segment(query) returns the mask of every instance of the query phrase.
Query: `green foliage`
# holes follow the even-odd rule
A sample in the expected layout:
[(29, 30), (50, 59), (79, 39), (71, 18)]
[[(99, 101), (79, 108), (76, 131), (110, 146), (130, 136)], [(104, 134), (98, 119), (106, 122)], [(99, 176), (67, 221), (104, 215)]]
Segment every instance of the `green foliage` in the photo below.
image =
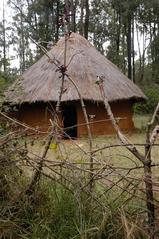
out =
[(148, 86), (145, 86), (143, 90), (145, 94), (147, 97), (147, 102), (145, 103), (139, 103), (135, 104), (134, 108), (134, 112), (139, 114), (146, 113), (153, 113), (156, 106), (159, 101), (159, 86), (157, 85), (152, 85)]
[(3, 92), (4, 88), (5, 88), (6, 84), (5, 78), (0, 74), (0, 92)]
[(4, 94), (4, 92), (10, 84), (14, 81), (17, 76), (17, 72), (15, 72), (9, 73), (11, 72), (5, 73), (0, 71), (0, 108), (1, 106), (1, 102), (2, 104), (1, 100)]

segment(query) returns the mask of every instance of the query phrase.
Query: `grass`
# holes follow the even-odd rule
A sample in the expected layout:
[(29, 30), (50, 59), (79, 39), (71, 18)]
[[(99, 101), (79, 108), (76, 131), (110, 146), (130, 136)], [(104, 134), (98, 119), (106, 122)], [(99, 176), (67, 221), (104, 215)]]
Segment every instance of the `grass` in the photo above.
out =
[[(135, 179), (136, 186), (140, 181), (140, 186), (144, 191), (143, 174), (143, 169), (135, 169), (130, 172), (127, 177), (128, 170), (123, 170), (122, 168), (133, 168), (137, 167), (142, 166), (139, 160), (134, 157), (128, 150), (121, 146), (119, 147), (108, 148), (98, 152), (94, 156), (95, 158), (94, 162), (98, 162), (102, 166), (93, 166), (99, 168), (94, 171), (97, 171), (105, 165), (109, 165), (110, 167), (119, 168), (116, 173), (112, 173), (106, 177), (104, 183), (105, 187), (109, 187), (123, 176), (130, 181)], [(62, 161), (70, 163), (76, 163), (78, 167), (83, 168), (89, 170), (89, 165), (86, 166), (85, 163), (89, 161), (89, 156), (83, 152), (88, 152), (89, 149), (87, 139), (83, 138), (72, 142), (67, 140), (61, 142), (56, 150), (51, 148), (48, 153), (47, 158), (51, 165), (51, 161)], [(127, 134), (128, 139), (132, 142), (136, 144), (141, 144), (145, 143), (146, 138), (145, 133), (143, 129), (146, 125), (149, 119), (149, 116), (134, 116), (134, 122), (137, 129), (134, 133)], [(115, 135), (105, 136), (95, 137), (93, 140), (93, 150), (98, 149), (107, 146), (115, 145), (119, 145), (119, 141)], [(30, 146), (29, 151), (40, 156), (42, 154), (43, 146), (43, 140), (39, 140), (32, 146)], [(159, 147), (155, 146), (152, 150), (152, 159), (155, 164), (159, 163), (159, 158), (158, 160), (159, 152)], [(72, 172), (73, 177), (77, 177), (82, 180), (85, 176), (85, 173), (80, 174), (79, 170), (74, 169), (73, 171), (71, 167), (65, 173)], [(152, 168), (154, 183), (158, 183), (158, 168)], [(111, 190), (115, 192), (114, 199), (117, 191), (120, 196), (122, 189), (116, 186)], [(121, 184), (123, 183), (122, 188), (129, 184), (127, 180), (123, 180)], [(137, 146), (139, 151), (144, 154), (144, 147)], [(51, 173), (51, 171), (46, 168), (44, 172)], [(106, 168), (105, 173), (109, 174), (110, 170)], [(31, 152), (31, 156), (34, 158), (35, 157)], [(100, 187), (98, 184), (98, 188), (100, 191)], [(103, 190), (103, 186), (101, 190)]]
[[(135, 169), (130, 172), (127, 177), (128, 170), (123, 170), (122, 168), (133, 168), (137, 167), (142, 166), (139, 160), (134, 157), (128, 150), (123, 147), (111, 147), (98, 152), (93, 156), (97, 159), (93, 161), (95, 162), (101, 163), (101, 166), (93, 166), (98, 169), (94, 170), (97, 171), (105, 165), (109, 165), (110, 167), (119, 168), (116, 173), (112, 173), (106, 177), (105, 182), (105, 186), (108, 187), (119, 180), (121, 177), (125, 177), (130, 181), (135, 179), (136, 186), (138, 182), (140, 182), (140, 186), (144, 191), (143, 174), (143, 169)], [(48, 160), (50, 166), (53, 161), (62, 161), (70, 163), (76, 163), (76, 166), (83, 169), (89, 170), (89, 165), (86, 166), (85, 163), (89, 161), (89, 156), (83, 152), (88, 152), (89, 149), (87, 139), (83, 138), (72, 142), (68, 140), (61, 141), (57, 149), (50, 147), (46, 160)], [(135, 128), (136, 126), (137, 130), (133, 133), (127, 134), (128, 139), (135, 144), (141, 144), (145, 143), (146, 139), (146, 135), (143, 130), (147, 123), (149, 119), (148, 115), (145, 116), (138, 115), (134, 117)], [(111, 135), (109, 136), (105, 136), (95, 137), (93, 140), (93, 150), (98, 149), (107, 146), (115, 145), (119, 145), (119, 141), (115, 135)], [(35, 141), (33, 146), (29, 145), (30, 156), (34, 159), (36, 155), (41, 156), (44, 148), (44, 144), (43, 139)], [(67, 171), (63, 170), (66, 175), (71, 172), (73, 176), (71, 177), (79, 177), (79, 180), (89, 176), (84, 173), (81, 174), (77, 169), (72, 170), (71, 166)], [(152, 150), (152, 160), (154, 164), (159, 164), (159, 147), (155, 146)], [(158, 167), (152, 169), (154, 182), (158, 184)], [(114, 186), (112, 191), (116, 191), (120, 194), (122, 190), (118, 187)], [(137, 146), (139, 151), (144, 154), (144, 147)], [(49, 174), (52, 173), (49, 168), (45, 168), (45, 172)], [(27, 175), (31, 175), (31, 171), (27, 169)], [(124, 179), (124, 187), (129, 183)], [(106, 169), (105, 172), (108, 175), (110, 170)], [(55, 170), (59, 170), (59, 167), (54, 167)], [(114, 197), (116, 197), (116, 192)], [(100, 188), (98, 185), (98, 189)]]
[[(107, 209), (103, 210), (97, 203), (89, 198), (89, 195), (81, 191), (80, 194), (72, 193), (64, 188), (63, 186), (49, 180), (42, 178), (40, 186), (34, 195), (34, 200), (31, 204), (25, 197), (18, 204), (13, 204), (13, 202), (7, 201), (5, 207), (9, 209), (3, 214), (0, 220), (0, 238), (11, 239), (41, 239), (45, 238), (50, 239), (107, 239), (105, 238), (114, 239), (123, 239), (125, 234), (131, 232), (132, 238), (147, 238), (141, 227), (136, 225), (139, 223), (137, 214), (141, 211), (138, 208), (136, 216), (134, 213), (135, 207), (127, 212), (129, 205), (126, 211), (123, 207), (120, 211), (121, 207), (112, 201), (111, 194), (101, 200)], [(127, 228), (127, 233), (125, 229), (125, 228)]]
[(133, 118), (134, 124), (136, 129), (137, 129), (141, 132), (145, 131), (147, 126), (147, 124), (149, 121), (151, 117), (151, 115), (143, 115), (135, 114)]
[[(77, 140), (73, 141), (65, 140), (59, 144), (58, 149), (50, 148), (47, 157), (48, 160), (62, 160), (72, 162), (84, 162), (90, 159), (84, 152), (88, 152), (89, 148), (87, 138)], [(96, 154), (95, 157), (100, 161), (107, 163), (111, 165), (119, 166), (135, 166), (135, 164), (139, 162), (123, 147), (113, 147), (115, 148), (106, 149)], [(146, 134), (143, 130), (146, 126), (149, 119), (149, 115), (143, 115), (145, 116), (138, 115), (134, 115), (134, 122), (136, 129), (134, 133), (127, 134), (128, 139), (135, 144), (144, 144), (146, 141)], [(117, 145), (119, 144), (119, 141), (115, 135), (110, 135), (106, 136), (93, 137), (93, 149), (95, 150), (106, 146)], [(29, 145), (30, 156), (34, 157), (34, 154), (40, 156), (42, 153), (44, 146), (44, 139), (40, 140), (37, 140), (33, 146)], [(155, 163), (159, 162), (157, 160), (159, 153), (158, 147), (154, 147), (152, 150), (152, 154), (153, 162)], [(144, 155), (144, 147), (137, 147)], [(53, 144), (54, 146), (54, 141)]]
[[(145, 204), (139, 197), (144, 199), (145, 195), (137, 189), (143, 189), (143, 185), (142, 181), (143, 175), (143, 169), (131, 171), (128, 175), (126, 170), (121, 169), (117, 169), (111, 173), (110, 167), (101, 172), (105, 175), (104, 179), (96, 180), (93, 192), (91, 195), (87, 186), (84, 191), (80, 189), (88, 182), (88, 173), (85, 171), (80, 171), (76, 168), (71, 166), (66, 169), (52, 166), (53, 170), (61, 173), (65, 178), (60, 177), (49, 169), (45, 167), (44, 171), (53, 177), (53, 180), (42, 177), (39, 185), (33, 197), (33, 202), (24, 197), (17, 203), (18, 198), (27, 186), (32, 172), (29, 167), (25, 166), (24, 175), (19, 175), (16, 168), (7, 169), (4, 174), (8, 176), (3, 177), (7, 190), (6, 198), (1, 198), (2, 203), (0, 208), (3, 213), (0, 222), (0, 238), (7, 239), (83, 239), (121, 239), (125, 238), (146, 239), (146, 223), (145, 218), (146, 213)], [(47, 156), (48, 164), (51, 165), (54, 161), (58, 162), (62, 161), (75, 164), (82, 169), (90, 169), (85, 164), (90, 159), (83, 151), (88, 152), (88, 143), (86, 138), (74, 141), (62, 141), (57, 148), (53, 147), (50, 148)], [(100, 151), (94, 155), (99, 164), (96, 173), (105, 163), (111, 167), (134, 167), (141, 164), (123, 147), (115, 147)], [(132, 134), (126, 136), (134, 143), (145, 143), (145, 134), (142, 127), (147, 123), (148, 117), (135, 117), (135, 125), (140, 128)], [(41, 155), (44, 148), (44, 139), (38, 140), (27, 138), (29, 154), (35, 161)], [(94, 149), (119, 143), (118, 139), (114, 136), (94, 137), (93, 144)], [(159, 151), (159, 147), (154, 147), (152, 151), (153, 162), (158, 162)], [(154, 180), (158, 181), (158, 174), (157, 169), (154, 169)], [(114, 185), (120, 178), (124, 178), (118, 185)], [(140, 151), (144, 152), (143, 148), (138, 147)], [(0, 172), (4, 175), (3, 167)], [(2, 185), (0, 192), (3, 192)]]
[[(143, 169), (135, 169), (130, 172), (127, 177), (128, 170), (123, 170), (122, 168), (133, 168), (137, 167), (142, 166), (139, 160), (134, 157), (128, 150), (123, 147), (111, 147), (98, 152), (93, 156), (97, 159), (93, 162), (99, 161), (97, 162), (102, 164), (98, 166), (98, 170), (103, 167), (104, 164), (116, 168), (120, 167), (122, 169), (117, 169), (117, 173), (113, 173), (106, 177), (104, 184), (107, 188), (122, 177), (124, 177), (130, 181), (135, 179), (136, 186), (140, 181), (140, 186), (144, 191), (143, 174)], [(67, 140), (60, 143), (57, 149), (49, 149), (47, 159), (49, 162), (54, 161), (62, 161), (70, 163), (75, 163), (82, 168), (89, 169), (89, 165), (85, 167), (85, 163), (89, 161), (89, 156), (83, 152), (88, 152), (89, 149), (87, 139), (83, 138), (72, 142)], [(135, 144), (141, 144), (145, 143), (146, 139), (146, 135), (143, 130), (147, 123), (149, 119), (149, 115), (143, 116), (134, 116), (134, 122), (137, 129), (134, 133), (127, 134), (128, 139)], [(105, 136), (95, 137), (93, 140), (93, 146), (94, 150), (107, 146), (118, 145), (119, 141), (115, 135)], [(30, 151), (35, 152), (40, 156), (42, 152), (43, 141), (37, 141), (33, 147), (30, 147)], [(159, 162), (159, 147), (155, 146), (152, 150), (152, 159), (153, 163), (158, 164)], [(154, 182), (158, 184), (158, 167), (152, 169)], [(79, 170), (73, 170), (73, 172), (71, 168), (67, 170), (72, 173), (74, 176), (78, 175), (79, 179), (83, 176), (85, 178), (85, 174), (80, 175)], [(118, 187), (114, 186), (112, 191), (114, 190), (115, 194), (114, 199), (117, 191), (119, 195), (122, 190)], [(144, 147), (137, 146), (139, 151), (144, 154)], [(128, 185), (128, 181), (124, 180), (124, 186)], [(109, 170), (107, 168), (104, 172), (109, 174)], [(45, 169), (48, 174), (51, 170)], [(39, 153), (39, 149), (42, 151)], [(100, 188), (98, 184), (98, 189)]]

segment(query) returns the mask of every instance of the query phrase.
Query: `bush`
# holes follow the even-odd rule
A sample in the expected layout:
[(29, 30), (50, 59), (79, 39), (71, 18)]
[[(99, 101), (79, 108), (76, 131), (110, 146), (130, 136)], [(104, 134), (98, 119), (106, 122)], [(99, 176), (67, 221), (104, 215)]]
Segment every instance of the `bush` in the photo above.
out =
[(148, 114), (153, 113), (154, 110), (156, 106), (159, 101), (159, 86), (157, 85), (152, 85), (150, 86), (151, 85), (144, 87), (143, 92), (144, 90), (144, 92), (147, 97), (147, 102), (145, 103), (139, 103), (135, 104), (134, 108), (134, 112), (138, 114), (142, 114), (143, 113)]

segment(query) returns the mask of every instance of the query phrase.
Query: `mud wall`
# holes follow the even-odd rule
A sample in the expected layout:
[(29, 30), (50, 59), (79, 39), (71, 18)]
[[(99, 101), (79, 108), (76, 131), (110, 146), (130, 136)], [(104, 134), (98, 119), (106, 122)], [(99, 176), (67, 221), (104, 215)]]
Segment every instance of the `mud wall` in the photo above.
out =
[[(51, 126), (50, 118), (51, 119), (53, 119), (54, 109), (54, 104), (48, 104), (37, 102), (39, 103), (30, 104), (26, 103), (19, 106), (19, 111), (18, 109), (17, 113), (14, 113), (16, 119), (20, 120), (19, 121), (24, 123), (28, 125), (29, 126), (36, 128), (43, 132), (47, 132)], [(61, 118), (61, 114), (59, 117), (60, 127), (62, 122)]]
[[(94, 135), (98, 135), (113, 134), (114, 130), (110, 121), (107, 114), (103, 104), (99, 104), (88, 102), (87, 103), (86, 107), (89, 118), (90, 123), (91, 121), (91, 130), (93, 134)], [(111, 104), (111, 107), (115, 117), (119, 117), (120, 118), (119, 123), (120, 128), (125, 131), (130, 131), (134, 128), (134, 124), (132, 118), (133, 114), (132, 107), (132, 102), (130, 101), (119, 101), (121, 102), (116, 102)], [(79, 124), (78, 131), (78, 137), (80, 137), (87, 134), (87, 130), (85, 125), (81, 125), (85, 122), (84, 121), (83, 113), (79, 104), (77, 104), (78, 124)]]
[[(39, 103), (35, 103), (33, 104), (24, 104), (20, 106), (18, 111), (14, 114), (16, 119), (27, 124), (29, 126), (38, 128), (46, 133), (51, 125), (49, 118), (53, 118), (53, 113), (55, 106), (54, 104), (50, 105), (51, 104)], [(102, 135), (115, 133), (114, 132), (112, 125), (107, 115), (103, 104), (99, 103), (100, 104), (89, 102), (85, 102), (88, 115), (93, 135)], [(110, 104), (115, 117), (120, 117), (119, 124), (120, 128), (125, 131), (131, 131), (134, 127), (132, 118), (133, 114), (132, 109), (132, 101), (121, 101)], [(87, 130), (82, 110), (79, 102), (73, 102), (76, 106), (77, 120), (78, 127), (77, 132), (77, 137), (81, 137), (87, 135)], [(58, 122), (62, 128), (62, 124), (63, 126), (62, 114), (60, 113)]]

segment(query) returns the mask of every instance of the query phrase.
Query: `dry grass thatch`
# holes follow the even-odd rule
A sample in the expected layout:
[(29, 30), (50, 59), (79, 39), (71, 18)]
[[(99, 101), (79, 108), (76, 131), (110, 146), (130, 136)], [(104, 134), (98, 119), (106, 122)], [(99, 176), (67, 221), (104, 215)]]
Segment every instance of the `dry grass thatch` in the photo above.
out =
[[(105, 92), (110, 102), (119, 100), (132, 99), (137, 100), (144, 99), (145, 97), (141, 90), (130, 80), (112, 63), (102, 55), (83, 37), (76, 33), (72, 33), (67, 44), (67, 72), (77, 84), (84, 100), (102, 101), (98, 86), (95, 83), (97, 79), (97, 76), (103, 76)], [(23, 74), (21, 79), (12, 85), (6, 93), (6, 101), (17, 103), (43, 101), (45, 102), (50, 101), (57, 101), (61, 84), (60, 73), (56, 71), (57, 67), (52, 63), (48, 63), (48, 58), (44, 55), (41, 59), (34, 64), (27, 70)], [(64, 59), (64, 38), (62, 38), (48, 53), (52, 59), (56, 58), (62, 66)], [(65, 91), (62, 98), (62, 101), (69, 101), (78, 100), (79, 97), (73, 85), (66, 79), (64, 87)]]

